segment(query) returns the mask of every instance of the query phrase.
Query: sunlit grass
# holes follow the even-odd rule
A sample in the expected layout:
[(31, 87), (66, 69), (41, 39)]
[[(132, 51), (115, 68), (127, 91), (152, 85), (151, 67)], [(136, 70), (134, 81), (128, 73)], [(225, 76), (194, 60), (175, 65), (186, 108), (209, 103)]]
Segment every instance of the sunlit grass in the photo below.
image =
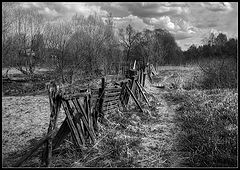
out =
[(185, 166), (194, 167), (237, 167), (237, 133), (238, 125), (237, 121), (238, 117), (238, 95), (236, 92), (229, 90), (219, 90), (217, 94), (216, 91), (212, 94), (207, 91), (196, 91), (191, 93), (183, 92), (170, 93), (165, 96), (166, 99), (171, 102), (179, 105), (176, 109), (176, 124), (181, 130), (178, 136), (178, 142), (177, 146), (179, 151), (185, 153), (185, 152), (189, 153), (189, 157), (185, 163)]

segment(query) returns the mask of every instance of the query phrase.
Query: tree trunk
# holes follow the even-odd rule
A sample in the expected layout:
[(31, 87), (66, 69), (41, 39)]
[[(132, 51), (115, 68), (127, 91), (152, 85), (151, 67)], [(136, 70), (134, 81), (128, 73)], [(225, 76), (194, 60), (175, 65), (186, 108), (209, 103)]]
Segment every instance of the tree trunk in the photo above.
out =
[(127, 52), (127, 56), (126, 61), (128, 62), (129, 61), (130, 51), (130, 47)]
[(61, 69), (60, 67), (61, 71), (61, 75), (62, 83), (64, 84), (65, 83), (64, 76), (64, 72), (63, 67), (64, 63), (63, 58), (64, 60), (63, 55), (64, 57), (63, 53), (64, 53), (62, 50), (61, 57)]

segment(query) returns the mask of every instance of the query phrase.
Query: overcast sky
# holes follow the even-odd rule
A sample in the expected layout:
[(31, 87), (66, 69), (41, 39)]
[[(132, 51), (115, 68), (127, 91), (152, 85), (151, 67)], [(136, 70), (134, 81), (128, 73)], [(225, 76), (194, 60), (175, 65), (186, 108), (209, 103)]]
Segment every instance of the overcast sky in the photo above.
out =
[(34, 8), (47, 17), (66, 17), (64, 18), (70, 17), (74, 14), (78, 13), (87, 16), (96, 12), (99, 16), (106, 17), (108, 13), (112, 13), (114, 21), (115, 28), (125, 27), (129, 23), (134, 26), (136, 30), (141, 30), (145, 28), (151, 29), (160, 28), (166, 29), (172, 33), (180, 47), (185, 50), (192, 44), (201, 44), (201, 40), (212, 32), (216, 33), (223, 32), (229, 37), (238, 37), (237, 31), (238, 29), (238, 2), (24, 2), (26, 3), (21, 3), (24, 8)]

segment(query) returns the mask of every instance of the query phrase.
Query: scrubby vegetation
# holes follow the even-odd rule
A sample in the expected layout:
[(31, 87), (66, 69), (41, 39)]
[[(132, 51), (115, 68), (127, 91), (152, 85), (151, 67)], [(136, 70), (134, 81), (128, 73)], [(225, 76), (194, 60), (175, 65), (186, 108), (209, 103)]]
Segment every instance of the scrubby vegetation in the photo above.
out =
[(176, 124), (180, 129), (177, 139), (178, 143), (176, 144), (178, 149), (183, 155), (187, 153), (187, 158), (183, 165), (189, 167), (237, 167), (237, 155), (238, 107), (238, 92), (236, 88), (237, 84), (236, 73), (236, 64), (224, 63), (221, 69), (215, 60), (216, 67), (211, 67), (214, 61), (210, 61), (205, 68), (206, 70), (199, 69), (191, 72), (187, 77), (177, 77), (178, 79), (182, 78), (183, 88), (184, 89), (172, 91), (166, 94), (165, 93), (165, 98), (169, 103), (169, 105), (174, 105), (176, 115), (175, 120)]

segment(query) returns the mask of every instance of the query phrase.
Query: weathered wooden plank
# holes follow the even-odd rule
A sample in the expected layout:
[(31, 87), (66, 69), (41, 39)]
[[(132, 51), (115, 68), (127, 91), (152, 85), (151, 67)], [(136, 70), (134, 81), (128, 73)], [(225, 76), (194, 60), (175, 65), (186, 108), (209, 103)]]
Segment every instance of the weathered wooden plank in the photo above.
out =
[(147, 92), (144, 87), (140, 84), (139, 84), (143, 92), (144, 91), (146, 94)]
[(108, 107), (104, 107), (103, 110), (104, 112), (107, 111), (115, 109), (116, 109), (120, 108), (116, 105), (115, 105)]
[(146, 73), (144, 71), (143, 76), (143, 81), (141, 85), (144, 87), (145, 85)]
[[(62, 142), (64, 139), (71, 131), (68, 124), (67, 119), (67, 117), (63, 122), (56, 136), (53, 140), (53, 149), (57, 148)], [(77, 120), (81, 120), (80, 118), (85, 115), (79, 114), (78, 113), (74, 115), (74, 121), (75, 119)], [(72, 101), (75, 107), (76, 107), (74, 103), (74, 101), (81, 102), (79, 101), (75, 98), (73, 99), (72, 100)]]
[[(82, 119), (84, 126), (85, 124), (85, 127), (87, 130), (93, 142), (95, 142), (95, 136), (94, 131), (93, 131), (89, 128), (89, 124), (88, 120), (86, 116), (81, 116), (81, 121)], [(73, 101), (73, 102), (77, 111), (78, 114), (82, 114), (81, 113), (84, 115), (87, 113), (84, 113), (85, 111), (81, 105), (81, 103), (79, 103), (76, 99), (74, 100)]]
[[(137, 77), (133, 76), (131, 78), (131, 88), (130, 88), (134, 95), (135, 91), (135, 85), (136, 87), (135, 82), (136, 78)], [(129, 101), (129, 97), (131, 96), (127, 95), (126, 96), (126, 105), (127, 105)], [(124, 85), (127, 87), (128, 87), (126, 84)], [(133, 73), (132, 72), (132, 74), (133, 74)]]
[(146, 96), (143, 92), (141, 88), (139, 83), (136, 81), (137, 87), (138, 85), (139, 90), (141, 93), (144, 99), (148, 105), (149, 106), (150, 106), (149, 102)]
[(103, 76), (102, 81), (101, 88), (99, 90), (99, 102), (98, 100), (99, 103), (97, 105), (98, 108), (95, 108), (99, 110), (95, 110), (98, 111), (97, 115), (103, 117), (104, 115), (102, 108), (103, 110), (103, 98), (105, 97), (105, 93), (106, 87), (105, 79)]
[(124, 83), (123, 87), (124, 91), (123, 96), (124, 105), (127, 106), (128, 103), (129, 93), (128, 93), (126, 88), (127, 84), (128, 83)]
[(67, 101), (63, 101), (63, 103), (62, 101), (63, 107), (65, 111), (67, 118), (68, 124), (70, 128), (73, 139), (75, 142), (78, 148), (79, 147), (80, 147), (82, 143), (81, 143), (77, 130), (75, 126), (70, 112), (69, 113), (69, 109)]
[(111, 101), (113, 102), (109, 102), (103, 103), (103, 107), (109, 106), (112, 105), (119, 104), (119, 101)]
[(88, 96), (85, 96), (84, 99), (84, 106), (86, 115), (87, 115), (89, 127), (90, 127), (90, 121), (91, 121), (89, 109), (88, 102)]
[(62, 98), (65, 100), (69, 100), (73, 98), (85, 97), (86, 96), (90, 94), (90, 92), (84, 92), (86, 93), (82, 93), (68, 94), (62, 95)]
[(93, 124), (94, 132), (96, 132), (97, 134), (98, 130), (97, 118), (98, 114), (97, 116), (98, 113), (94, 108), (92, 113), (93, 115)]
[(103, 108), (103, 112), (105, 112), (109, 110), (117, 109), (118, 111), (119, 107), (118, 105), (113, 105), (111, 106), (105, 107)]
[(105, 92), (117, 92), (121, 91), (122, 88), (107, 88), (106, 87)]
[(115, 82), (114, 84), (119, 85), (121, 85), (121, 83), (125, 83), (131, 80), (132, 79), (127, 78), (126, 79)]
[(83, 146), (85, 146), (85, 141), (82, 129), (80, 120), (73, 119), (78, 122), (76, 122), (76, 126), (78, 131), (79, 136)]
[(104, 98), (103, 102), (107, 102), (111, 101), (120, 100), (120, 94), (119, 96), (109, 97), (104, 97)]
[(137, 79), (140, 83), (141, 81), (141, 71), (139, 69), (138, 73), (138, 77)]
[(85, 145), (84, 135), (83, 134), (80, 122), (81, 119), (79, 118), (83, 117), (82, 113), (80, 114), (78, 114), (78, 113), (73, 102), (73, 100), (68, 100), (69, 105), (69, 107), (71, 103), (72, 104), (71, 106), (73, 110), (69, 113), (72, 113), (73, 120), (74, 124), (75, 125), (81, 141), (83, 146), (84, 145)]
[(87, 133), (85, 130), (85, 126), (82, 119), (80, 117), (80, 119), (79, 122), (80, 120), (82, 134), (83, 134), (85, 139), (86, 139)]
[[(50, 121), (48, 129), (48, 133), (51, 133), (56, 127), (57, 118), (60, 110), (61, 104), (61, 99), (59, 95), (59, 88), (53, 81), (52, 83), (48, 85), (48, 92), (50, 107), (51, 114), (50, 115)], [(44, 164), (45, 162), (45, 166), (50, 167), (52, 166), (52, 143), (53, 137), (50, 137), (46, 143), (46, 149), (43, 151), (42, 156), (42, 162), (40, 163)]]
[(89, 96), (89, 106), (91, 117), (91, 129), (95, 136), (96, 138), (97, 134), (96, 135), (97, 132), (96, 127), (95, 127), (97, 123), (96, 121), (95, 123), (95, 118), (96, 120), (95, 116), (95, 112), (94, 107), (96, 106), (96, 102), (98, 101), (92, 100), (92, 96), (90, 94)]
[(124, 85), (123, 81), (120, 85), (122, 89), (119, 97), (121, 98), (119, 98), (123, 107), (126, 108), (125, 105), (124, 99), (125, 91), (123, 83)]
[(131, 90), (130, 90), (128, 86), (126, 86), (126, 88), (130, 95), (131, 95), (135, 102), (138, 106), (141, 111), (142, 113), (143, 111), (143, 110), (140, 105), (138, 101)]
[[(84, 109), (84, 106), (82, 104), (79, 99), (73, 99), (72, 101), (73, 101), (73, 104), (75, 105), (76, 108), (76, 105), (74, 104), (76, 103), (79, 104), (77, 105), (79, 108), (81, 112), (80, 113), (83, 113), (83, 115), (85, 117), (86, 120), (88, 120), (88, 114), (86, 113), (86, 110)], [(76, 102), (74, 103), (74, 102)], [(87, 121), (88, 122), (88, 121)]]
[(119, 96), (121, 92), (116, 92), (114, 93), (105, 93), (105, 97), (110, 97), (111, 95), (111, 97), (115, 96)]
[[(89, 129), (91, 129), (92, 133), (94, 133), (93, 126), (92, 118), (93, 120), (92, 115), (90, 109), (90, 104), (89, 95), (85, 97), (86, 108), (86, 112), (88, 115)], [(93, 142), (94, 144), (94, 140), (92, 140)]]
[(143, 82), (143, 70), (141, 70), (140, 73), (140, 79), (139, 83), (142, 84)]

